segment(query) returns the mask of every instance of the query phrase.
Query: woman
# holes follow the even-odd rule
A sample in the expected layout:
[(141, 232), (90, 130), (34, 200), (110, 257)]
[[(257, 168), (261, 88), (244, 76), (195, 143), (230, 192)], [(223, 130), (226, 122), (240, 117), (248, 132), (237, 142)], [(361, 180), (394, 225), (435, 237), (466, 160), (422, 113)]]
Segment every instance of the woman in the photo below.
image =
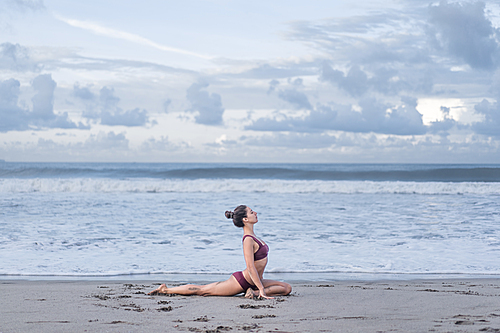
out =
[(186, 285), (168, 288), (164, 283), (148, 295), (165, 294), (191, 295), (214, 296), (232, 296), (246, 291), (245, 297), (250, 298), (259, 297), (269, 299), (274, 298), (271, 296), (288, 295), (291, 291), (291, 286), (287, 283), (271, 280), (263, 279), (263, 274), (268, 261), (267, 256), (269, 249), (267, 245), (256, 237), (254, 233), (254, 225), (258, 222), (257, 213), (253, 211), (248, 207), (244, 205), (240, 205), (232, 212), (227, 210), (225, 214), (228, 219), (232, 219), (235, 226), (243, 228), (244, 233), (243, 238), (243, 249), (246, 266), (245, 270), (233, 273), (228, 280), (204, 285)]

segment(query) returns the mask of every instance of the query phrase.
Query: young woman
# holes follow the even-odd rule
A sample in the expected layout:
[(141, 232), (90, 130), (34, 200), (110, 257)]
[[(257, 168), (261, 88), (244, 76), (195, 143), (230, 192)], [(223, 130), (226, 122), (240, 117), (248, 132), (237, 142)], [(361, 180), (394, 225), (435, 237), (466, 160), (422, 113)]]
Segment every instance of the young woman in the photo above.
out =
[(164, 294), (192, 295), (213, 296), (232, 296), (246, 291), (245, 297), (250, 298), (259, 297), (269, 299), (279, 295), (288, 295), (291, 291), (291, 287), (288, 283), (263, 279), (263, 274), (268, 261), (267, 257), (269, 250), (269, 246), (256, 237), (254, 231), (254, 225), (258, 222), (257, 213), (253, 211), (248, 207), (244, 205), (240, 205), (232, 212), (226, 210), (225, 215), (228, 219), (232, 219), (235, 226), (243, 228), (244, 233), (243, 238), (243, 249), (246, 266), (246, 270), (233, 273), (228, 280), (204, 285), (193, 285), (191, 284), (168, 288), (165, 284), (150, 292), (149, 295)]

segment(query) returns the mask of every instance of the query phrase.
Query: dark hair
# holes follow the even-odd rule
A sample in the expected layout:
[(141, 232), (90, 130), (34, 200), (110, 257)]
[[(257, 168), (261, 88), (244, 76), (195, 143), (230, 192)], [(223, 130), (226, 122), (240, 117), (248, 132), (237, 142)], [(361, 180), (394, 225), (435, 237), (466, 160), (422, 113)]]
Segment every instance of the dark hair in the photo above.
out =
[(239, 205), (239, 206), (235, 208), (234, 212), (230, 211), (226, 211), (225, 214), (226, 218), (234, 220), (233, 221), (234, 225), (238, 227), (242, 227), (244, 226), (243, 219), (247, 217), (247, 210), (246, 212), (247, 206), (245, 205)]

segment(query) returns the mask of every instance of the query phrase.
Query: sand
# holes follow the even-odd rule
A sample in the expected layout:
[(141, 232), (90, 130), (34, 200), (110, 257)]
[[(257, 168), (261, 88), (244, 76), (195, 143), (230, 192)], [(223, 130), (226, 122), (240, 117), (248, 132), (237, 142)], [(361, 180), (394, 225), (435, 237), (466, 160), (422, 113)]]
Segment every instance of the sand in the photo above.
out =
[(347, 332), (500, 332), (500, 279), (464, 279), (453, 280), (383, 281), (371, 282), (343, 281), (323, 283), (294, 283), (292, 295), (271, 300), (248, 300), (241, 296), (227, 297), (173, 296), (147, 296), (147, 292), (159, 286), (152, 282), (60, 281), (40, 281), (0, 280), (0, 333), (17, 332)]

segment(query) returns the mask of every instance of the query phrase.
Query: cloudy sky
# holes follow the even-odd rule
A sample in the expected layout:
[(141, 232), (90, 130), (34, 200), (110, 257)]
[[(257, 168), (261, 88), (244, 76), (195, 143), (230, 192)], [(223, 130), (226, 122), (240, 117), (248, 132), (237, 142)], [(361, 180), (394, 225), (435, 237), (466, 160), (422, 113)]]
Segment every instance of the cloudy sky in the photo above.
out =
[(497, 1), (345, 0), (284, 1), (190, 0), (179, 1), (161, 0), (126, 1), (110, 0), (0, 0), (0, 158), (9, 161), (210, 162), (379, 162), (500, 163), (500, 6)]

